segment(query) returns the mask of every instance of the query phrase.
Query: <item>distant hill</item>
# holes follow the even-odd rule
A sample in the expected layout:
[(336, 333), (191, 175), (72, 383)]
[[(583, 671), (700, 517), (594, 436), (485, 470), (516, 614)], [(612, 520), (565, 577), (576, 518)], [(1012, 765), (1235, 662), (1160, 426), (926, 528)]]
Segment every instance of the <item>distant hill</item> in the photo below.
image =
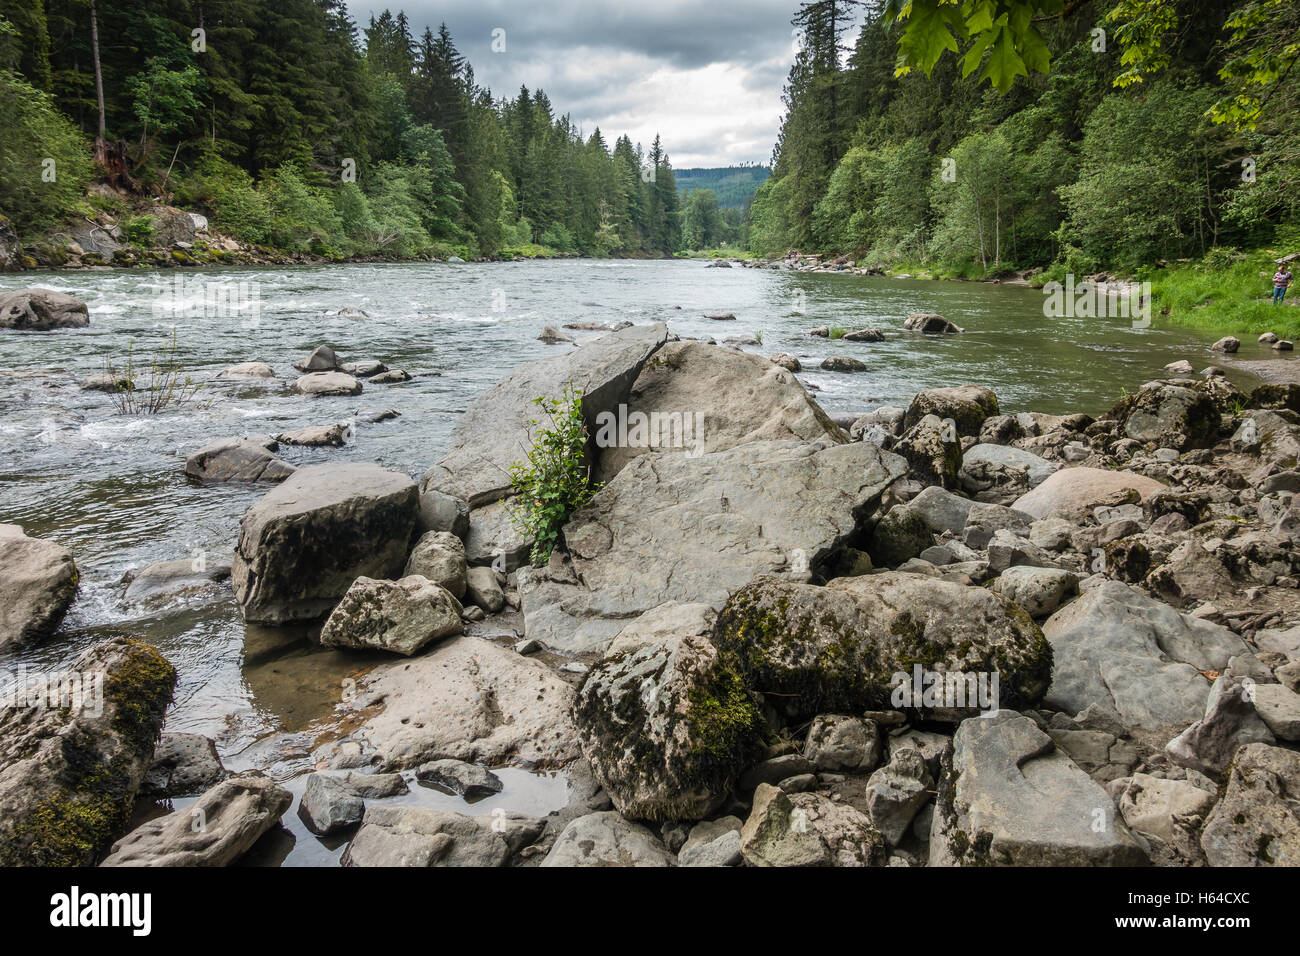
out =
[(701, 189), (711, 189), (717, 194), (720, 207), (742, 209), (759, 187), (771, 175), (771, 169), (764, 165), (745, 165), (717, 168), (701, 168), (674, 170), (676, 182), (682, 194)]

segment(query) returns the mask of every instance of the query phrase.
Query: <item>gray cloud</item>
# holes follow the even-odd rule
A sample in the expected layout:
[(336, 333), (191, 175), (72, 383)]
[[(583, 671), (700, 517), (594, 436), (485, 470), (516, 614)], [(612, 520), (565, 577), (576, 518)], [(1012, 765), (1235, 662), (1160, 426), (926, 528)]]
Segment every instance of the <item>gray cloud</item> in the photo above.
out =
[[(419, 0), (391, 4), (350, 1), (348, 5), (361, 30), (382, 9), (405, 10), (415, 36), (446, 21), (459, 49), (473, 65), (478, 82), (498, 96), (513, 95), (521, 85), (545, 90), (557, 111), (569, 113), (588, 133), (599, 125), (609, 142), (623, 133), (646, 144), (659, 132), (677, 168), (768, 160), (779, 128), (782, 83), (794, 54), (790, 20), (799, 0), (719, 0), (707, 5), (695, 0), (573, 0), (438, 2)], [(506, 53), (492, 52), (493, 30), (505, 29)]]

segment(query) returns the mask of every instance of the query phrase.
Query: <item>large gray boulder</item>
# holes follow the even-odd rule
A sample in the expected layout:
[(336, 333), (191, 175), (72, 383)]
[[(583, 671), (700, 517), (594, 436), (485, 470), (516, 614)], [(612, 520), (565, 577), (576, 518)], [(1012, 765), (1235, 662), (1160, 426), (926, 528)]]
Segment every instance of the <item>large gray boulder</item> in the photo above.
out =
[(1054, 650), (1055, 670), (1046, 702), (1072, 715), (1097, 702), (1117, 712), (1128, 728), (1177, 733), (1203, 716), (1211, 685), (1201, 671), (1223, 671), (1231, 658), (1249, 651), (1241, 638), (1222, 626), (1181, 613), (1118, 581), (1105, 581), (1085, 590), (1080, 598), (1053, 614), (1042, 627)]
[(188, 477), (205, 484), (226, 483), (276, 483), (284, 481), (296, 471), (296, 467), (277, 457), (278, 444), (274, 441), (261, 441), (232, 437), (215, 440), (202, 447), (187, 458), (184, 470)]
[(265, 833), (275, 825), (292, 803), (292, 794), (259, 772), (249, 771), (216, 784), (191, 805), (145, 823), (115, 843), (110, 854), (101, 865), (108, 867), (148, 866), (153, 867), (219, 867), (232, 865)]
[(531, 423), (539, 415), (534, 398), (560, 398), (568, 384), (583, 393), (583, 411), (589, 434), (595, 436), (597, 415), (626, 403), (631, 389), (647, 360), (667, 341), (667, 327), (662, 324), (632, 327), (602, 337), (570, 352), (517, 367), (509, 376), (474, 401), (454, 427), (451, 450), (424, 475), (421, 485), (466, 501), (472, 509), (510, 494), (509, 466), (524, 457), (531, 444)]
[(415, 483), (408, 476), (363, 463), (304, 467), (254, 505), (244, 514), (232, 569), (232, 581), (244, 618), (252, 623), (281, 624), (297, 620), (317, 620), (327, 615), (359, 576), (386, 579), (399, 577), (404, 567), (418, 512), (418, 493)]
[[(576, 733), (570, 714), (575, 690), (555, 671), (543, 663), (481, 638), (462, 635), (451, 637), (418, 657), (377, 667), (358, 680), (352, 703), (366, 718), (355, 734), (383, 770), (411, 769), (434, 759), (451, 758), (493, 766), (507, 760), (525, 766), (561, 766), (578, 756)], [(383, 705), (376, 713), (369, 709), (376, 701)]]
[(527, 633), (550, 647), (572, 652), (601, 651), (630, 618), (669, 601), (700, 602), (719, 608), (733, 592), (763, 573), (795, 574), (804, 578), (835, 557), (877, 506), (881, 493), (904, 472), (902, 460), (868, 444), (837, 445), (795, 442), (758, 442), (710, 455), (642, 456), (631, 463), (564, 527), (569, 559), (556, 555), (546, 570), (525, 569), (518, 575)]
[(1182, 451), (1195, 448), (1209, 448), (1217, 441), (1220, 424), (1220, 412), (1213, 399), (1196, 383), (1181, 381), (1154, 381), (1147, 383), (1137, 392), (1125, 397), (1110, 411), (1110, 417), (1119, 421), (1124, 435), (1135, 440)]
[(0, 866), (91, 866), (129, 823), (139, 789), (151, 765), (156, 743), (176, 680), (175, 670), (151, 645), (119, 637), (95, 645), (79, 655), (68, 672), (69, 684), (26, 687), (27, 701), (10, 700), (0, 711)]
[(57, 628), (77, 593), (79, 576), (72, 554), (68, 550), (53, 542), (27, 537), (15, 528), (11, 533), (0, 527), (0, 649), (45, 638)]
[(990, 717), (965, 720), (957, 730), (951, 751), (945, 754), (930, 841), (931, 866), (1138, 866), (1147, 863), (1147, 855), (1116, 811), (1112, 798), (1065, 754), (1030, 718), (1005, 710)]
[[(695, 618), (693, 627), (625, 645), (631, 649), (607, 657), (587, 674), (574, 706), (574, 719), (582, 749), (597, 779), (622, 815), (637, 819), (702, 819), (724, 802), (742, 772), (762, 751), (764, 724), (740, 676), (724, 665), (707, 633), (708, 618)], [(646, 636), (664, 630), (683, 618), (681, 605), (670, 605), (644, 613), (633, 630)]]
[(461, 604), (449, 591), (423, 577), (412, 575), (396, 581), (376, 580), (363, 576), (357, 578), (327, 619), (320, 636), (321, 646), (383, 650), (407, 656), (415, 655), (429, 643), (463, 631)]
[(1166, 486), (1152, 478), (1131, 472), (1081, 467), (1061, 469), (1048, 477), (1042, 483), (1014, 502), (1012, 507), (1037, 519), (1052, 517), (1079, 519), (1091, 514), (1093, 508), (1100, 504), (1111, 503), (1118, 496), (1129, 496), (1135, 501), (1144, 501), (1155, 493), (1166, 490)]
[[(823, 588), (765, 576), (735, 593), (720, 613), (713, 635), (726, 660), (734, 662), (747, 685), (768, 694), (768, 702), (795, 716), (909, 708), (911, 703), (894, 706), (897, 673), (912, 679), (914, 668), (974, 676), (984, 674), (988, 691), (996, 674), (998, 696), (991, 706), (1035, 706), (1046, 690), (1051, 677), (1052, 653), (1042, 633), (1025, 611), (993, 592), (919, 574), (891, 572), (834, 580)], [(962, 683), (964, 704), (954, 707), (923, 701), (917, 709), (934, 718), (951, 709), (962, 715), (974, 713), (983, 705), (965, 694), (968, 684)]]
[(903, 424), (905, 430), (913, 427), (927, 415), (934, 415), (943, 420), (952, 420), (959, 436), (977, 437), (986, 418), (1000, 414), (996, 395), (989, 388), (973, 385), (955, 387), (928, 389), (917, 394), (907, 409)]
[(23, 331), (45, 331), (68, 328), (83, 328), (89, 325), (88, 309), (85, 303), (69, 295), (45, 289), (30, 288), (9, 292), (0, 292), (0, 329)]
[(629, 821), (615, 811), (603, 811), (579, 817), (569, 822), (542, 863), (542, 867), (671, 867), (677, 865), (677, 859), (663, 844), (661, 840), (644, 827)]
[[(757, 355), (686, 341), (666, 343), (645, 365), (632, 388), (626, 405), (627, 443), (621, 443), (618, 429), (607, 426), (618, 421), (615, 415), (606, 416), (607, 427), (592, 434), (600, 451), (596, 478), (603, 482), (612, 479), (631, 459), (652, 451), (667, 454), (706, 454), (761, 440), (843, 441), (841, 433), (790, 372)], [(645, 436), (634, 430), (639, 415), (647, 416)]]
[(1201, 835), (1201, 847), (1210, 866), (1300, 866), (1300, 752), (1254, 742), (1240, 749), (1234, 760), (1226, 791), (1207, 819)]

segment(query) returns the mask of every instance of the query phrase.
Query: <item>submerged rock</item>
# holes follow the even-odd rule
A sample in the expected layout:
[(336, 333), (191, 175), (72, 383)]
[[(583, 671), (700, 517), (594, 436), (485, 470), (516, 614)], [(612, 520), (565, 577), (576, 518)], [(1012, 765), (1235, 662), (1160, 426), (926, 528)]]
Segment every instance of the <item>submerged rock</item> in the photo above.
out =
[(114, 844), (110, 854), (101, 865), (107, 867), (138, 866), (163, 867), (228, 866), (236, 862), (262, 835), (275, 826), (292, 802), (292, 794), (259, 772), (249, 771), (219, 782), (190, 806), (145, 823)]
[(153, 563), (131, 574), (124, 598), (129, 603), (157, 603), (202, 590), (229, 579), (232, 565), (226, 560), (209, 560), (205, 558), (201, 561), (191, 558)]
[(939, 314), (914, 313), (909, 314), (903, 325), (904, 330), (933, 334), (961, 333), (965, 331)]
[(388, 579), (401, 575), (416, 522), (419, 501), (415, 483), (406, 475), (363, 464), (304, 467), (250, 508), (243, 518), (231, 576), (245, 620), (272, 624), (319, 619), (329, 613), (359, 576)]
[(304, 375), (294, 382), (292, 388), (296, 393), (312, 396), (352, 396), (361, 394), (363, 390), (362, 382), (352, 376), (342, 372), (313, 372)]
[(176, 680), (175, 670), (152, 646), (124, 638), (112, 638), (81, 653), (68, 672), (68, 693), (26, 703), (11, 701), (0, 710), (0, 866), (92, 866), (130, 820), (138, 790), (150, 768), (158, 735)]

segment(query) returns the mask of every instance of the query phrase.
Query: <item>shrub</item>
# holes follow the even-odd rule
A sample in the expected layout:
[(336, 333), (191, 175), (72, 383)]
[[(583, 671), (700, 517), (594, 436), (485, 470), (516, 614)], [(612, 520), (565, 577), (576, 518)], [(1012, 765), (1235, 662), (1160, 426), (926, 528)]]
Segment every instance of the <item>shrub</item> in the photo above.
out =
[(559, 399), (540, 397), (532, 400), (544, 413), (546, 421), (531, 420), (532, 447), (526, 460), (512, 465), (509, 472), (516, 499), (510, 515), (517, 528), (534, 539), (530, 560), (537, 566), (545, 565), (557, 544), (563, 526), (576, 510), (591, 500), (599, 486), (590, 482), (590, 469), (585, 460), (587, 432), (582, 414), (582, 395), (569, 383)]
[(177, 332), (173, 329), (170, 341), (147, 367), (134, 365), (133, 342), (128, 342), (125, 367), (118, 369), (110, 361), (105, 370), (118, 381), (118, 390), (110, 394), (119, 414), (128, 415), (150, 415), (185, 406), (194, 400), (202, 384), (195, 382), (187, 375), (178, 359)]

